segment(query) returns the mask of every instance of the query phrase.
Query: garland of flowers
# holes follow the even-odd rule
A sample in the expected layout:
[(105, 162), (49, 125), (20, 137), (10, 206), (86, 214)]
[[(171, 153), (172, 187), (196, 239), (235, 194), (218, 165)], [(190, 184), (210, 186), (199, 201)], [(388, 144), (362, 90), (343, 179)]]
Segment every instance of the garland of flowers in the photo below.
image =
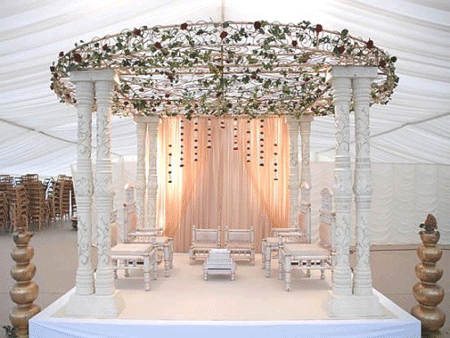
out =
[(339, 32), (325, 30), (321, 24), (313, 25), (306, 20), (296, 24), (270, 23), (266, 21), (249, 22), (199, 22), (168, 26), (142, 27), (86, 42), (82, 41), (68, 52), (60, 52), (58, 59), (50, 68), (52, 74), (51, 87), (62, 101), (72, 104), (76, 103), (73, 84), (64, 80), (72, 71), (114, 69), (119, 74), (121, 83), (113, 95), (113, 114), (175, 115), (182, 114), (189, 118), (199, 115), (247, 115), (251, 117), (267, 115), (293, 115), (298, 118), (305, 113), (324, 115), (333, 113), (331, 87), (325, 75), (333, 65), (348, 65), (377, 66), (380, 74), (372, 85), (371, 103), (387, 104), (399, 79), (395, 74), (395, 57), (391, 57), (375, 45), (373, 41), (351, 37), (346, 29)]

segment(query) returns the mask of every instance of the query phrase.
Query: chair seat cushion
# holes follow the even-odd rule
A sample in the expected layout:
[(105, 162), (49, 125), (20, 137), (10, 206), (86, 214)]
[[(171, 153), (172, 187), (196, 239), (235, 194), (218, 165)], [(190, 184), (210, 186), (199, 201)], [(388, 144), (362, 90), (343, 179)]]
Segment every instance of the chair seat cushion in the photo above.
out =
[(306, 256), (328, 256), (330, 255), (330, 251), (317, 244), (286, 244), (284, 247), (284, 251), (287, 253), (292, 253), (290, 254), (297, 256), (295, 257)]
[(193, 243), (191, 247), (192, 248), (217, 248), (218, 246), (218, 244), (216, 243)]
[(111, 248), (111, 254), (112, 256), (131, 255), (143, 255), (148, 252), (150, 252), (153, 246), (149, 243), (121, 243)]

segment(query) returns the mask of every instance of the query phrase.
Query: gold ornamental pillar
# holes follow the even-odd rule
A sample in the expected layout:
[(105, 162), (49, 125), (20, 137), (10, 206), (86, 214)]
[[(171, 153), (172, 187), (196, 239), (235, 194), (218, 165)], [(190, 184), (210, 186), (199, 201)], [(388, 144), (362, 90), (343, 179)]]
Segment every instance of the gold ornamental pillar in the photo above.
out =
[(11, 270), (11, 274), (16, 283), (10, 291), (10, 295), (13, 302), (17, 304), (12, 310), (9, 315), (10, 320), (13, 326), (16, 330), (16, 337), (21, 338), (28, 337), (28, 322), (32, 317), (41, 311), (40, 307), (33, 303), (37, 297), (39, 289), (37, 284), (32, 281), (36, 271), (36, 268), (30, 261), (34, 255), (34, 249), (28, 245), (33, 234), (27, 231), (26, 223), (27, 221), (26, 216), (21, 216), (20, 225), (17, 230), (13, 235), (13, 239), (17, 246), (12, 251), (11, 255), (16, 264)]
[(423, 244), (417, 251), (419, 257), (422, 262), (416, 265), (415, 270), (416, 276), (421, 280), (413, 288), (414, 296), (419, 303), (411, 309), (411, 314), (420, 320), (424, 329), (434, 332), (439, 330), (445, 323), (445, 313), (436, 306), (442, 302), (444, 295), (444, 289), (436, 282), (443, 276), (443, 269), (435, 264), (442, 258), (442, 249), (437, 243), (440, 238), (440, 234), (437, 230), (437, 223), (435, 217), (429, 214), (426, 219), (425, 223), (420, 226), (425, 229), (420, 232), (420, 236)]

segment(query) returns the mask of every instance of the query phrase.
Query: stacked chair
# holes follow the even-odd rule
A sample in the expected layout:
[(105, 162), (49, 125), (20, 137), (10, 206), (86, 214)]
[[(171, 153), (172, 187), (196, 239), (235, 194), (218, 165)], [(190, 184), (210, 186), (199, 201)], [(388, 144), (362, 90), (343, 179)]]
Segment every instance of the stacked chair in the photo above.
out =
[(29, 200), (29, 207), (28, 211), (29, 217), (29, 225), (35, 225), (40, 230), (42, 230), (45, 223), (49, 224), (48, 223), (49, 219), (49, 211), (48, 202), (45, 198), (45, 192), (43, 183), (39, 180), (37, 175), (27, 175), (22, 177), (22, 183), (27, 191)]
[(29, 201), (27, 191), (23, 185), (18, 185), (10, 188), (8, 197), (9, 203), (9, 213), (10, 217), (11, 231), (15, 231), (18, 226), (22, 216), (28, 217)]

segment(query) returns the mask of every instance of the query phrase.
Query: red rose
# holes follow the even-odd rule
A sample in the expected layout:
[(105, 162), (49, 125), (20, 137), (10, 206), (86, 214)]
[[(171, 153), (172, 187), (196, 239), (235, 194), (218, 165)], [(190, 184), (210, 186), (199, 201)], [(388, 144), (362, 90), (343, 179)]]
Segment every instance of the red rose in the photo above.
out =
[(381, 60), (379, 63), (379, 66), (383, 68), (386, 67), (386, 63), (387, 64), (385, 60)]
[(394, 57), (391, 57), (391, 61), (395, 63), (397, 61), (397, 57), (396, 56), (392, 56)]
[(60, 59), (62, 57), (64, 57), (64, 53), (62, 50), (59, 54)]
[(374, 43), (370, 38), (367, 43), (367, 48), (370, 49), (374, 48)]
[(261, 26), (261, 22), (257, 21), (255, 21), (254, 23), (254, 27), (257, 31), (258, 30), (260, 29), (262, 25)]
[(162, 49), (162, 46), (160, 42), (156, 42), (154, 45), (156, 49)]
[(141, 34), (141, 30), (136, 28), (133, 30), (133, 34), (137, 36), (140, 36)]
[(51, 72), (55, 72), (56, 71), (56, 67), (54, 66), (50, 66), (50, 70)]
[(338, 49), (339, 54), (343, 54), (345, 51), (345, 46), (341, 45), (343, 46), (339, 46)]
[(106, 44), (102, 46), (102, 48), (104, 51), (108, 51), (109, 49), (108, 44), (107, 46)]
[(165, 97), (168, 98), (170, 97), (170, 93), (165, 93)]
[(188, 24), (186, 23), (184, 23), (180, 25), (180, 29), (182, 30), (186, 30), (188, 26)]
[(81, 56), (79, 53), (74, 53), (73, 56), (73, 60), (78, 63), (80, 63), (82, 61), (82, 57)]
[(220, 35), (220, 38), (223, 39), (229, 34), (225, 31), (222, 31)]
[(293, 47), (296, 47), (298, 44), (299, 43), (295, 40), (294, 39), (291, 43)]
[(251, 76), (252, 79), (257, 79), (257, 74), (255, 73), (254, 72)]
[(315, 30), (318, 34), (319, 33), (324, 30), (323, 29), (323, 28), (321, 24), (317, 24), (315, 28)]

